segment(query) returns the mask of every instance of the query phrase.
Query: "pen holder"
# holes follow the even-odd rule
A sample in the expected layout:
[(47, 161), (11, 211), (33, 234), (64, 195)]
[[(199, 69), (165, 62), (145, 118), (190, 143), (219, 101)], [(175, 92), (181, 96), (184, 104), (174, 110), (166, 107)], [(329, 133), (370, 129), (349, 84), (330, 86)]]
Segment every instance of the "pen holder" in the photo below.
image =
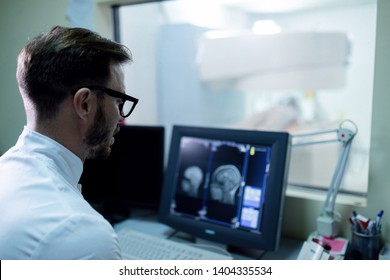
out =
[(362, 260), (378, 260), (379, 254), (381, 247), (381, 233), (376, 234), (372, 235), (361, 233), (354, 231), (352, 231), (351, 254), (351, 258), (357, 260), (361, 259)]

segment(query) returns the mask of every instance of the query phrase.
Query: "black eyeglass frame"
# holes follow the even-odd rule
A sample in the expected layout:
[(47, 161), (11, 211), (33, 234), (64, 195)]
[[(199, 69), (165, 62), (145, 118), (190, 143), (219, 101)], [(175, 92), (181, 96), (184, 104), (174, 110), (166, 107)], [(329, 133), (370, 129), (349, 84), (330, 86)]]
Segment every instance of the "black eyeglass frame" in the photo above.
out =
[[(96, 85), (89, 85), (85, 86), (81, 86), (77, 88), (71, 90), (71, 93), (74, 94), (80, 89), (83, 88), (88, 88), (92, 90), (100, 90), (112, 97), (120, 98), (123, 102), (119, 105), (120, 115), (124, 118), (126, 118), (131, 115), (131, 114), (135, 108), (139, 100), (139, 99), (121, 92), (102, 86)], [(125, 101), (127, 101), (132, 102), (132, 106), (129, 112), (130, 113), (124, 114), (123, 112), (123, 108)]]

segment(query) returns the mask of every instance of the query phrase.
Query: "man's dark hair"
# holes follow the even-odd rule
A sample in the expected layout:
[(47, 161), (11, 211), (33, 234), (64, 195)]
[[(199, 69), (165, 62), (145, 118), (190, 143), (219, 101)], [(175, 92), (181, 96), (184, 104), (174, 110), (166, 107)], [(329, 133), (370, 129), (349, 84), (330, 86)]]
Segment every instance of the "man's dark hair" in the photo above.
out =
[(21, 51), (18, 57), (18, 63), (16, 76), (20, 90), (25, 99), (27, 97), (34, 107), (40, 120), (47, 120), (55, 116), (59, 106), (70, 93), (71, 89), (90, 84), (105, 85), (110, 77), (110, 64), (115, 62), (119, 64), (132, 61), (132, 57), (130, 51), (124, 46), (118, 43), (105, 38), (94, 32), (83, 28), (71, 28), (56, 26), (51, 30), (36, 37), (29, 42)]

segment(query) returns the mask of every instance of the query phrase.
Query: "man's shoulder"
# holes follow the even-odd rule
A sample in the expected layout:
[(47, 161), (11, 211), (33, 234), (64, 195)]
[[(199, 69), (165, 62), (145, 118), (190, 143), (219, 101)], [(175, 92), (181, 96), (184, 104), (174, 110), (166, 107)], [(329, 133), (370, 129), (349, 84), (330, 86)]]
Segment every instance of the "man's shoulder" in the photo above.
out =
[(78, 213), (70, 216), (62, 220), (49, 232), (45, 236), (41, 242), (37, 254), (41, 257), (45, 258), (74, 259), (113, 259), (120, 258), (120, 253), (117, 236), (111, 225), (101, 216), (88, 213)]

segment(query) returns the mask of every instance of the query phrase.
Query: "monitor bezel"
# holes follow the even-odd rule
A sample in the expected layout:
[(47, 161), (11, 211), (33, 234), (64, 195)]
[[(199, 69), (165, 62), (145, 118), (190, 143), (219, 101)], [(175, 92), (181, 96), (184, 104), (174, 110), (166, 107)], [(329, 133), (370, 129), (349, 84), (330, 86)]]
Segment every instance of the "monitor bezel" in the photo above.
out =
[[(159, 211), (159, 221), (179, 231), (185, 232), (193, 236), (230, 246), (271, 251), (277, 250), (279, 246), (282, 219), (290, 153), (291, 139), (289, 132), (260, 131), (223, 128), (204, 127), (173, 125), (168, 162), (165, 175)], [(247, 143), (272, 147), (270, 168), (269, 173), (269, 186), (276, 186), (267, 188), (266, 199), (266, 203), (263, 213), (263, 222), (266, 226), (261, 233), (255, 234), (251, 232), (236, 230), (223, 226), (186, 218), (178, 215), (173, 215), (170, 211), (172, 198), (175, 194), (177, 175), (176, 177), (177, 161), (180, 151), (180, 141), (183, 136), (220, 140), (235, 141), (239, 143)]]

